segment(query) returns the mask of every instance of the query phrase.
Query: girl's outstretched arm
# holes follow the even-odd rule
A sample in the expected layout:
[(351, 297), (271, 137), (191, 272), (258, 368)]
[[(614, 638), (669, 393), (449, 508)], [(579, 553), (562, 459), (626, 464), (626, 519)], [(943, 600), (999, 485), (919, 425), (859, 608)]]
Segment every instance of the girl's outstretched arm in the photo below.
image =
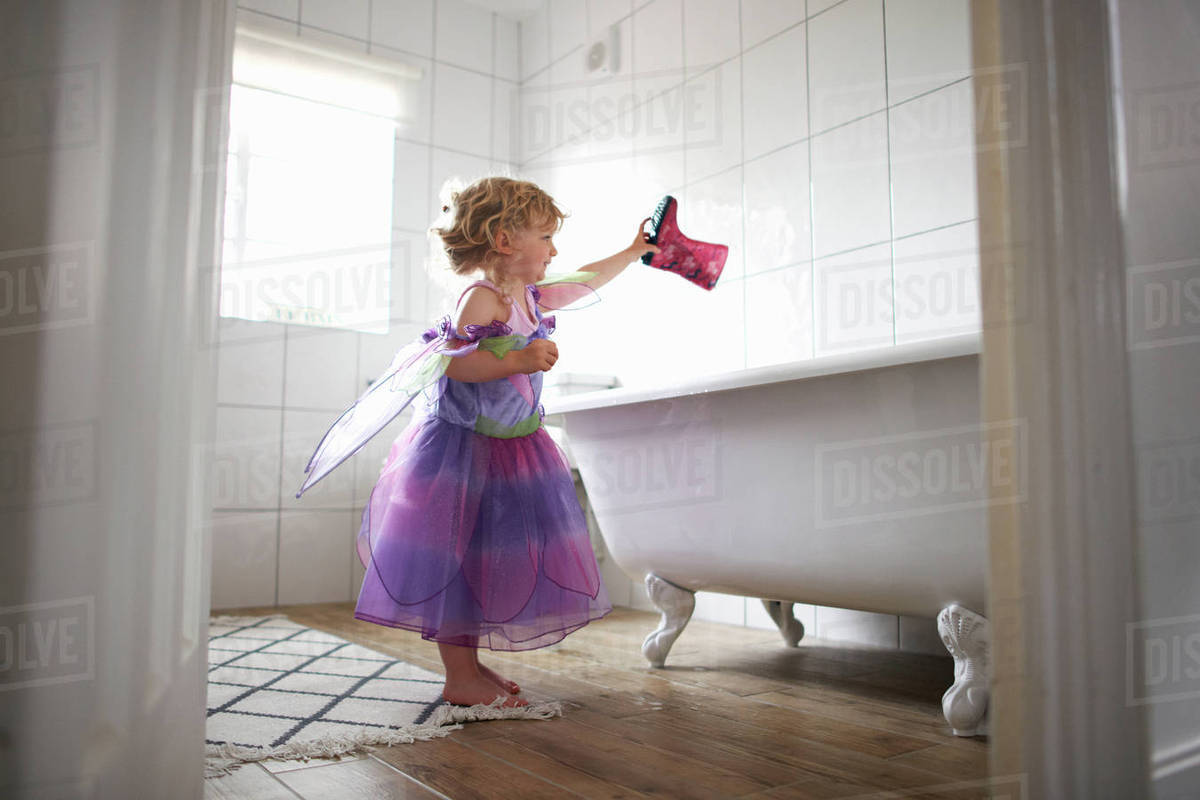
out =
[(649, 234), (645, 233), (643, 226), (652, 219), (648, 216), (639, 226), (637, 234), (631, 244), (623, 250), (602, 260), (580, 267), (580, 271), (595, 272), (596, 276), (585, 283), (594, 290), (605, 284), (617, 276), (630, 264), (639, 259), (646, 253), (657, 253), (660, 248), (648, 242)]
[[(556, 345), (547, 339), (534, 339), (524, 349), (508, 351), (502, 358), (482, 349), (466, 355), (451, 358), (445, 373), (447, 377), (464, 382), (484, 382), (520, 373), (531, 373), (550, 369), (558, 358)], [(465, 336), (467, 325), (487, 325), (499, 319), (508, 317), (508, 309), (494, 292), (484, 287), (476, 287), (468, 293), (456, 319), (456, 328), (459, 334)]]

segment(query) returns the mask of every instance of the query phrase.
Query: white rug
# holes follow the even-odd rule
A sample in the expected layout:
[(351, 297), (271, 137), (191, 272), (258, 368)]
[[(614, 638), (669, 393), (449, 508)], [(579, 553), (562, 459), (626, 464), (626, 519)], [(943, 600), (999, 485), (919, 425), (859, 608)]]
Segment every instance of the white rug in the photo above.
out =
[(226, 774), (244, 763), (270, 758), (303, 759), (359, 752), (371, 746), (385, 746), (445, 736), (468, 721), (517, 718), (548, 719), (563, 713), (558, 702), (533, 702), (521, 708), (501, 708), (498, 703), (466, 707), (450, 705), (440, 698), (443, 676), (288, 620), (283, 614), (263, 617), (210, 617), (206, 740), (206, 778)]

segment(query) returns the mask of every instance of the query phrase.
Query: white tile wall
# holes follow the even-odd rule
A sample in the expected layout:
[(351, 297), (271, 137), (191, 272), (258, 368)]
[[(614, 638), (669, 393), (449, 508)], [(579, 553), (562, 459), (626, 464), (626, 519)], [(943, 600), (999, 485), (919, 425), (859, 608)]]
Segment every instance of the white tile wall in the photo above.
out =
[(368, 39), (369, 21), (369, 0), (303, 0), (300, 6), (300, 23), (305, 26), (309, 26), (364, 41)]
[(223, 318), (219, 322), (221, 342), (218, 358), (218, 404), (244, 404), (280, 406), (283, 394), (284, 325)]
[(397, 139), (395, 144), (394, 159), (393, 227), (415, 231), (425, 230), (433, 216), (430, 201), (429, 181), (430, 151), (428, 145)]
[(739, 9), (737, 3), (732, 3), (727, 0), (683, 0), (684, 48), (684, 59), (690, 75), (699, 70), (723, 62), (737, 55), (740, 51)]
[(518, 22), (496, 14), (494, 18), (495, 31), (494, 36), (493, 51), (495, 59), (495, 75), (504, 80), (516, 82), (520, 80), (519, 59), (519, 51), (520, 31)]
[(371, 38), (374, 43), (427, 57), (433, 57), (434, 0), (371, 0)]
[(811, 162), (814, 253), (818, 258), (890, 239), (890, 200), (887, 143), (887, 118), (883, 111), (813, 137), (811, 144)]
[(977, 214), (973, 132), (973, 96), (971, 80), (962, 80), (893, 107), (889, 112), (891, 176), (894, 208), (894, 235), (900, 237), (975, 218)]
[(745, 164), (745, 179), (744, 222), (747, 275), (811, 260), (811, 232), (808, 157), (808, 144), (800, 142)]
[(439, 61), (483, 73), (491, 73), (493, 69), (493, 14), (463, 0), (436, 0), (436, 56)]
[(549, 122), (550, 70), (544, 69), (532, 78), (520, 84), (518, 91), (518, 101), (516, 111), (516, 141), (513, 147), (514, 158), (519, 163), (527, 165), (531, 169), (533, 160), (547, 152), (552, 146), (552, 129)]
[(841, 0), (807, 0), (807, 13), (810, 18), (817, 15), (838, 4)]
[(745, 282), (747, 367), (755, 367), (790, 361), (802, 360), (813, 356), (812, 279), (812, 263), (803, 263), (751, 276)]
[(493, 88), (490, 156), (493, 161), (511, 166), (513, 149), (519, 141), (519, 135), (515, 130), (518, 119), (521, 95), (519, 85), (508, 80), (493, 79)]
[(299, 19), (299, 0), (244, 0), (237, 5), (241, 8), (295, 21)]
[(888, 87), (889, 103), (894, 104), (968, 76), (971, 66), (969, 3), (962, 0), (886, 0), (884, 6), (886, 24)]
[(285, 366), (284, 402), (287, 407), (332, 410), (336, 411), (346, 408), (355, 398), (356, 364), (355, 354), (360, 336), (357, 332), (297, 326), (290, 326), (288, 331)]
[(213, 512), (212, 517), (212, 608), (216, 610), (252, 606), (276, 604), (276, 572), (277, 568), (278, 510), (264, 512)]
[(681, 195), (684, 184), (684, 172), (683, 153), (676, 150), (656, 150), (648, 152), (637, 150), (634, 155), (632, 169), (634, 182), (630, 189), (630, 202), (634, 207), (647, 209), (647, 217), (656, 206), (663, 195), (670, 194), (677, 197)]
[(492, 80), (485, 75), (446, 64), (439, 63), (436, 68), (436, 95), (433, 108), (434, 119), (433, 132), (435, 145), (486, 158), (490, 156), (491, 142), (491, 127), (486, 118), (486, 111), (481, 121), (481, 109), (491, 109)]
[(278, 601), (279, 605), (345, 601), (350, 595), (350, 560), (354, 557), (349, 528), (352, 512), (348, 510), (336, 511), (319, 511), (285, 512), (280, 516), (279, 555), (279, 578)]
[(420, 77), (403, 82), (402, 88), (404, 115), (397, 125), (396, 138), (416, 142), (427, 143), (431, 141), (433, 120), (433, 98), (435, 74), (434, 62), (429, 59), (380, 45), (372, 45), (372, 51), (376, 56), (389, 57), (413, 66), (420, 71)]
[(653, 0), (633, 11), (632, 68), (638, 85), (652, 86), (660, 90), (683, 81), (683, 72), (682, 0)]
[(550, 62), (556, 62), (568, 53), (582, 47), (587, 36), (587, 10), (586, 3), (575, 0), (548, 0), (550, 40)]
[(883, 244), (859, 249), (814, 261), (815, 355), (819, 355), (888, 346), (894, 343), (894, 332), (892, 302), (892, 267), (889, 244)]
[(212, 484), (211, 504), (214, 509), (275, 511), (279, 508), (281, 457), (282, 411), (278, 408), (252, 408), (220, 405), (217, 410), (215, 439), (210, 469)]
[(520, 24), (520, 41), (519, 64), (520, 77), (522, 81), (544, 70), (549, 65), (549, 15), (543, 12), (524, 18)]
[[(304, 470), (317, 444), (343, 410), (315, 411), (285, 408), (283, 412), (283, 438), (281, 451), (282, 485), (281, 505), (285, 512), (315, 509), (349, 509), (354, 507), (354, 483), (352, 470), (337, 468), (307, 491), (300, 500), (295, 497), (295, 492), (303, 482), (305, 475)], [(352, 356), (346, 360), (353, 362)]]
[(897, 342), (904, 342), (948, 336), (978, 330), (981, 324), (980, 281), (977, 222), (969, 222), (897, 240), (893, 243), (896, 329)]
[(816, 609), (816, 635), (825, 639), (858, 642), (886, 647), (896, 648), (900, 647), (899, 636), (899, 624), (897, 616), (821, 606)]
[[(427, 328), (434, 313), (435, 297), (430, 271), (436, 267), (428, 263), (432, 243), (428, 234), (423, 231), (397, 231), (393, 233), (391, 292), (391, 324), (387, 339), (400, 343), (397, 331), (411, 330), (413, 326), (420, 327), (414, 334)], [(365, 336), (360, 341), (367, 341)]]
[(689, 182), (698, 181), (743, 162), (742, 148), (741, 61), (739, 56), (688, 80), (684, 86), (684, 147), (686, 174)]
[[(746, 612), (746, 626), (772, 630), (778, 629), (776, 623), (767, 612), (762, 601), (756, 598), (745, 598)], [(792, 615), (805, 627), (805, 636), (816, 636), (816, 606), (805, 604), (793, 604)]]
[(699, 591), (695, 593), (695, 605), (694, 618), (741, 626), (745, 624), (745, 599), (728, 595), (713, 592)]
[(622, 154), (626, 159), (643, 132), (636, 127), (627, 127), (617, 124), (623, 110), (632, 108), (635, 98), (631, 71), (629, 64), (632, 41), (632, 25), (628, 16), (616, 24), (617, 55), (614, 70), (608, 74), (588, 73), (589, 100), (594, 127), (590, 139), (595, 155), (611, 155)]
[(586, 0), (588, 27), (589, 35), (594, 39), (602, 35), (607, 27), (629, 16), (632, 12), (633, 4), (632, 0)]
[(742, 100), (744, 113), (745, 159), (751, 159), (808, 137), (805, 25), (798, 25), (748, 51), (743, 58), (743, 81)]
[(746, 308), (745, 293), (746, 289), (744, 281), (733, 280), (706, 293), (696, 293), (711, 309), (706, 315), (693, 317), (698, 323), (710, 320), (719, 325), (728, 325), (732, 331), (730, 335), (714, 337), (706, 362), (701, 365), (701, 372), (733, 372), (745, 366), (745, 320)]
[(809, 22), (809, 109), (812, 131), (818, 133), (862, 116), (885, 108), (887, 101), (884, 61), (882, 4), (879, 0), (847, 0)]
[(487, 175), (490, 171), (490, 160), (485, 156), (471, 155), (435, 147), (432, 151), (432, 187), (434, 197), (438, 196), (444, 183), (448, 180), (459, 179), (465, 184), (476, 178)]
[(804, 21), (805, 15), (805, 2), (780, 2), (776, 0), (741, 0), (741, 24), (742, 46), (746, 51), (769, 37), (775, 36)]
[(350, 530), (350, 538), (354, 549), (351, 555), (350, 584), (350, 596), (352, 600), (356, 600), (362, 585), (366, 570), (357, 553), (356, 543), (361, 521), (361, 510), (356, 510), (352, 516)]
[(238, 7), (235, 12), (235, 25), (249, 25), (261, 30), (288, 35), (302, 34), (306, 29), (299, 25), (297, 14), (286, 17), (278, 16), (270, 13), (262, 12), (245, 7)]
[(697, 129), (692, 132), (695, 139), (700, 131), (712, 132), (713, 124), (695, 125), (692, 121), (695, 115), (692, 111), (699, 103), (692, 103), (698, 92), (705, 84), (698, 82), (688, 87), (678, 85), (658, 92), (641, 86), (642, 81), (635, 79), (634, 98), (641, 103), (637, 105), (628, 104), (628, 110), (620, 117), (619, 128), (633, 131), (638, 134), (631, 143), (637, 156), (646, 155), (666, 159), (677, 159), (679, 170), (679, 185), (683, 184), (685, 159), (684, 137), (685, 127), (692, 126)]

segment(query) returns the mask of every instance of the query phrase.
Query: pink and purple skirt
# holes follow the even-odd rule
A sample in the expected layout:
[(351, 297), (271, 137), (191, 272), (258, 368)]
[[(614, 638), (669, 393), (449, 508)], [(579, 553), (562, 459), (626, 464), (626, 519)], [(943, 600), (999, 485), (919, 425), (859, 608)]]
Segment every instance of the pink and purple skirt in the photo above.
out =
[(358, 556), (366, 569), (354, 616), (369, 622), (421, 632), (422, 638), (445, 643), (509, 651), (533, 649), (556, 643), (572, 632), (612, 611), (564, 455), (543, 428), (520, 438), (492, 438), (433, 416), (416, 419), (396, 441), (365, 509), (357, 541)]

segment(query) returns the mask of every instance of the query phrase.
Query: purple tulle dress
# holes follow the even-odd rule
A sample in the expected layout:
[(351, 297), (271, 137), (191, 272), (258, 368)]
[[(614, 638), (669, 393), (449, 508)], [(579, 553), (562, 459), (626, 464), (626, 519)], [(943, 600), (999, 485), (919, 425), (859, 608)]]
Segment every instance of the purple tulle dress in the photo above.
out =
[[(354, 616), (378, 624), (419, 631), (426, 640), (511, 651), (548, 646), (612, 610), (590, 543), (588, 531), (564, 454), (542, 426), (541, 372), (478, 383), (459, 382), (443, 375), (427, 390), (425, 406), (395, 441), (365, 509), (357, 541), (357, 553), (366, 570)], [(554, 317), (542, 318), (537, 287), (528, 286), (525, 300), (536, 316), (530, 319), (523, 302), (513, 302), (508, 322), (473, 327), (459, 347), (445, 355), (485, 349), (499, 356), (553, 332)], [(426, 341), (462, 339), (446, 321), (425, 334)]]

